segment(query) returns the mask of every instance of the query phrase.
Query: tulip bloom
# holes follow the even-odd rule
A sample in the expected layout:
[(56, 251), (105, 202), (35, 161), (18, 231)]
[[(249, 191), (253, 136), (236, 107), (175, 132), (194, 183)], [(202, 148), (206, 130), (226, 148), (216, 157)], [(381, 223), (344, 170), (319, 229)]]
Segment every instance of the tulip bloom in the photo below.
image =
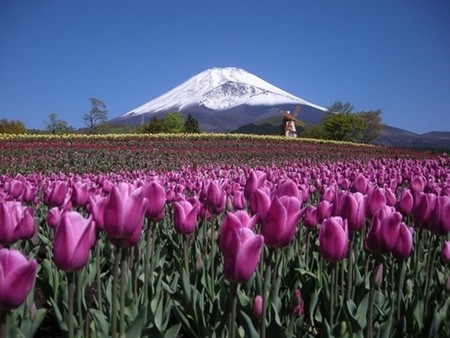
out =
[(221, 213), (224, 209), (226, 200), (226, 196), (225, 192), (222, 187), (217, 181), (211, 181), (204, 185), (202, 190), (200, 194), (201, 202), (207, 205), (213, 214), (217, 214)]
[(267, 176), (267, 174), (262, 171), (256, 170), (252, 170), (249, 175), (246, 182), (244, 189), (244, 194), (246, 199), (248, 200), (252, 197), (251, 196), (256, 189), (261, 188), (263, 187)]
[(367, 182), (367, 180), (360, 172), (355, 178), (352, 185), (352, 191), (355, 192), (359, 192), (363, 194), (366, 194), (369, 188), (369, 186)]
[(55, 265), (60, 269), (67, 272), (79, 270), (87, 264), (90, 250), (95, 242), (95, 228), (91, 219), (86, 220), (77, 212), (71, 211), (63, 214), (62, 216), (60, 225), (56, 228), (54, 240), (53, 253)]
[(302, 212), (303, 214), (303, 223), (305, 227), (310, 228), (312, 229), (317, 228), (318, 222), (317, 213), (317, 209), (315, 206), (309, 205), (304, 208)]
[(387, 201), (385, 193), (383, 189), (377, 188), (373, 188), (368, 194), (367, 199), (367, 203), (366, 214), (369, 218), (374, 216), (377, 212), (379, 210), (385, 206), (387, 205)]
[(234, 212), (228, 212), (224, 218), (221, 224), (219, 231), (218, 243), (220, 251), (226, 251), (228, 247), (232, 245), (233, 236), (232, 233), (235, 229), (244, 228), (253, 229), (256, 224), (257, 220), (257, 216), (250, 217), (246, 211), (238, 211)]
[(221, 249), (224, 261), (223, 272), (226, 279), (233, 283), (246, 283), (253, 275), (259, 262), (264, 242), (264, 236), (254, 234), (253, 231), (247, 228), (239, 228), (230, 231), (229, 236), (231, 237), (230, 246), (227, 246)]
[(140, 224), (144, 222), (145, 204), (141, 187), (131, 192), (132, 186), (123, 182), (116, 186), (113, 186), (110, 194), (107, 200), (103, 206), (103, 221), (104, 229), (109, 238), (121, 238), (130, 236)]
[(296, 197), (284, 196), (280, 198), (275, 196), (272, 201), (266, 217), (262, 224), (261, 233), (265, 237), (265, 242), (269, 247), (276, 248), (280, 248), (288, 245), (293, 239), (297, 229), (297, 225), (301, 216), (300, 202)]
[(72, 187), (71, 201), (74, 206), (81, 206), (81, 207), (86, 205), (89, 199), (89, 188), (87, 183), (76, 182)]
[(325, 220), (322, 224), (319, 231), (319, 238), (320, 254), (326, 261), (331, 262), (337, 262), (342, 260), (346, 257), (348, 250), (348, 245), (349, 241), (348, 232), (347, 221), (338, 216), (334, 216), (336, 217), (331, 217)]
[(439, 236), (443, 235), (447, 235), (450, 231), (450, 196), (437, 196), (435, 200), (435, 206), (431, 218), (430, 222), (428, 222), (427, 228), (434, 234)]
[(392, 249), (392, 253), (395, 258), (400, 259), (405, 259), (409, 257), (411, 253), (412, 249), (413, 242), (412, 233), (410, 229), (403, 223), (401, 223), (400, 228), (399, 235), (396, 241), (394, 248)]
[(446, 262), (450, 262), (450, 241), (445, 241), (442, 248), (440, 256), (443, 261)]
[(365, 223), (366, 219), (366, 199), (361, 193), (357, 192), (355, 193), (349, 193), (342, 196), (342, 200), (341, 215), (344, 219), (347, 219), (349, 231), (357, 231), (361, 230)]
[(48, 205), (55, 206), (62, 206), (66, 199), (69, 190), (68, 183), (65, 181), (57, 181), (53, 187), (49, 190), (47, 199)]
[(33, 237), (35, 233), (35, 224), (34, 220), (33, 209), (27, 207), (23, 207), (20, 202), (10, 201), (2, 201), (0, 204), (0, 244), (5, 245), (10, 245), (21, 239), (29, 239)]
[(385, 206), (377, 212), (377, 214), (373, 217), (371, 226), (365, 240), (365, 245), (368, 250), (372, 252), (386, 253), (392, 251), (395, 246), (400, 234), (401, 228), (402, 215), (393, 208), (391, 207)]
[(191, 201), (186, 200), (182, 200), (174, 202), (173, 207), (174, 227), (177, 232), (181, 234), (186, 235), (191, 234), (195, 229), (197, 224), (198, 206), (198, 202), (196, 199)]
[(413, 208), (414, 202), (413, 196), (410, 190), (408, 189), (404, 189), (401, 193), (399, 199), (397, 203), (397, 209), (404, 215), (410, 215)]
[(261, 317), (263, 310), (263, 297), (262, 299), (261, 295), (256, 295), (254, 299), (253, 298), (252, 309), (253, 313), (257, 318), (261, 318)]
[(145, 216), (149, 219), (157, 222), (163, 219), (165, 214), (164, 211), (167, 199), (166, 198), (166, 192), (162, 185), (155, 181), (153, 181), (143, 187), (143, 191), (144, 197), (147, 200), (146, 205), (146, 209)]
[(3, 248), (4, 249), (0, 249), (0, 311), (4, 311), (14, 309), (20, 306), (24, 302), (34, 285), (37, 269), (37, 263), (34, 259), (29, 262), (23, 254), (16, 250)]
[(262, 189), (257, 188), (252, 194), (250, 200), (250, 209), (252, 214), (258, 214), (260, 221), (264, 221), (266, 217), (271, 203), (269, 193)]

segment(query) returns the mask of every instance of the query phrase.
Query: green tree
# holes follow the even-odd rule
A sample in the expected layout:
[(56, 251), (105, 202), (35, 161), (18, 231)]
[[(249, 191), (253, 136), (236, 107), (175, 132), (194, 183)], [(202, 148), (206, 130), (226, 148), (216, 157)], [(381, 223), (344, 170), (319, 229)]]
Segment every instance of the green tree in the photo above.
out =
[(164, 119), (156, 118), (158, 117), (153, 117), (148, 123), (143, 126), (142, 131), (144, 133), (154, 134), (167, 132), (167, 130)]
[(373, 110), (371, 111), (362, 111), (358, 112), (358, 116), (361, 117), (364, 122), (364, 126), (361, 137), (360, 142), (365, 143), (369, 143), (376, 139), (379, 135), (383, 129), (383, 126), (381, 118), (382, 110)]
[(185, 133), (201, 133), (201, 131), (199, 127), (199, 124), (197, 120), (193, 118), (191, 114), (188, 114), (187, 118), (184, 124), (183, 131)]
[(83, 121), (88, 129), (88, 132), (92, 133), (96, 133), (101, 132), (99, 126), (106, 123), (108, 119), (108, 112), (105, 104), (101, 101), (95, 98), (90, 98), (91, 108), (89, 112), (83, 115)]
[(172, 133), (182, 133), (183, 131), (184, 123), (182, 114), (178, 112), (174, 112), (172, 113), (168, 113), (164, 121), (165, 127), (166, 125), (167, 132)]
[(328, 107), (327, 108), (328, 112), (331, 113), (338, 113), (349, 114), (353, 113), (353, 109), (354, 109), (353, 105), (349, 102), (348, 101), (344, 103), (338, 100), (339, 101), (336, 101)]
[(1, 119), (0, 122), (0, 133), (7, 134), (23, 134), (27, 133), (27, 130), (23, 122), (19, 120), (13, 120)]
[(364, 122), (362, 118), (355, 114), (347, 113), (329, 113), (324, 117), (323, 124), (326, 137), (328, 139), (340, 141), (346, 141), (359, 142), (364, 126)]
[(60, 134), (69, 133), (73, 131), (73, 127), (69, 126), (67, 122), (58, 118), (58, 114), (54, 113), (48, 115), (49, 121), (45, 121), (45, 130), (46, 130), (53, 134)]

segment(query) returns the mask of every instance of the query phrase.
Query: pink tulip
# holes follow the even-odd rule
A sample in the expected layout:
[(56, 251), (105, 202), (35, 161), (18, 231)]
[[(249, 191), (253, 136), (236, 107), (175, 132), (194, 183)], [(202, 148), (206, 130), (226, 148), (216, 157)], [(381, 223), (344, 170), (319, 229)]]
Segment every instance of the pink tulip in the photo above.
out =
[(174, 202), (173, 205), (174, 229), (179, 233), (185, 235), (191, 234), (195, 229), (197, 224), (198, 206), (199, 202), (195, 199), (190, 201), (186, 200), (182, 200)]
[(34, 285), (36, 277), (37, 263), (34, 259), (30, 261), (18, 251), (13, 249), (9, 250), (4, 248), (0, 250), (0, 311), (5, 311), (17, 308), (24, 302)]
[(38, 187), (31, 184), (31, 183), (27, 181), (23, 183), (23, 189), (21, 197), (21, 200), (24, 202), (32, 202), (35, 198), (37, 194), (38, 190)]
[(64, 210), (62, 210), (58, 207), (54, 207), (47, 211), (46, 221), (49, 227), (50, 226), (52, 228), (57, 228), (60, 223), (62, 214), (63, 214)]
[(253, 313), (257, 318), (261, 318), (261, 317), (263, 310), (263, 297), (262, 299), (261, 295), (256, 295), (254, 299), (253, 298), (252, 309)]
[(165, 214), (165, 207), (167, 199), (166, 198), (166, 192), (164, 188), (161, 184), (156, 181), (153, 181), (148, 184), (144, 186), (143, 191), (144, 197), (147, 200), (146, 205), (146, 209), (145, 216), (149, 219), (156, 222), (160, 221), (164, 218)]
[(232, 208), (235, 210), (241, 210), (245, 208), (246, 206), (246, 200), (244, 194), (244, 192), (239, 190), (236, 190), (232, 192), (231, 200)]
[(235, 229), (244, 228), (252, 229), (256, 226), (257, 216), (250, 217), (248, 213), (244, 211), (236, 211), (234, 212), (228, 212), (224, 218), (221, 224), (219, 231), (218, 243), (220, 251), (226, 251), (232, 244), (233, 237), (232, 233)]
[(54, 240), (53, 253), (55, 265), (60, 269), (67, 272), (79, 270), (87, 264), (91, 247), (95, 244), (95, 228), (91, 219), (86, 220), (77, 212), (71, 211), (63, 214), (62, 216), (60, 225), (56, 228)]
[(279, 198), (275, 196), (272, 201), (266, 217), (262, 224), (261, 233), (264, 236), (265, 242), (269, 247), (276, 248), (280, 248), (288, 245), (293, 239), (296, 233), (299, 220), (301, 216), (300, 201), (295, 197), (283, 196)]
[(261, 235), (255, 235), (252, 230), (245, 228), (240, 228), (230, 231), (230, 236), (232, 240), (230, 242), (231, 245), (220, 249), (224, 259), (223, 268), (224, 277), (229, 281), (233, 283), (246, 283), (253, 275), (259, 262), (264, 242), (264, 237)]
[(441, 250), (441, 254), (440, 255), (441, 259), (445, 262), (450, 262), (450, 241), (445, 241)]
[(21, 239), (25, 240), (33, 237), (35, 233), (36, 228), (34, 220), (33, 209), (22, 206), (21, 202), (9, 201), (2, 201), (0, 204), (0, 244), (7, 245), (12, 244)]
[(324, 259), (329, 262), (337, 262), (342, 260), (346, 257), (348, 250), (348, 246), (349, 240), (348, 233), (347, 222), (340, 217), (337, 216), (326, 219), (322, 224), (319, 231), (319, 239), (320, 253), (323, 258)]
[(18, 180), (12, 180), (10, 183), (9, 194), (15, 199), (16, 199), (22, 194), (23, 188), (23, 182)]
[(141, 187), (131, 192), (132, 186), (124, 183), (120, 183), (116, 186), (113, 186), (110, 194), (103, 207), (103, 217), (104, 229), (109, 238), (121, 238), (130, 236), (144, 221), (145, 207), (145, 202)]
[(204, 185), (200, 195), (201, 202), (207, 205), (210, 211), (214, 214), (220, 214), (224, 209), (226, 200), (226, 196), (225, 192), (221, 186), (218, 181), (211, 181)]
[(415, 193), (419, 193), (423, 192), (426, 184), (426, 178), (421, 175), (415, 175), (412, 179), (410, 183), (411, 187), (411, 191), (412, 191)]
[(414, 217), (414, 222), (417, 227), (422, 227), (427, 228), (430, 221), (431, 221), (434, 211), (436, 203), (436, 195), (431, 193), (420, 193), (416, 195), (415, 204), (413, 208), (412, 213)]
[(279, 197), (284, 196), (290, 196), (298, 198), (300, 200), (302, 200), (302, 196), (300, 191), (297, 186), (292, 180), (288, 179), (281, 182), (275, 191), (274, 194)]

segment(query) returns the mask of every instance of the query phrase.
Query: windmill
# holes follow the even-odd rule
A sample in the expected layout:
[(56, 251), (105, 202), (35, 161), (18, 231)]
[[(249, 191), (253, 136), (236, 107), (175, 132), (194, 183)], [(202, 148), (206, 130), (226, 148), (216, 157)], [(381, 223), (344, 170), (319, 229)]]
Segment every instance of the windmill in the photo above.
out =
[(296, 128), (295, 126), (296, 124), (300, 126), (304, 127), (307, 125), (302, 121), (298, 119), (297, 120), (298, 113), (299, 114), (301, 107), (298, 105), (295, 110), (291, 115), (290, 111), (284, 111), (286, 110), (281, 111), (283, 115), (283, 134), (287, 137), (297, 137)]

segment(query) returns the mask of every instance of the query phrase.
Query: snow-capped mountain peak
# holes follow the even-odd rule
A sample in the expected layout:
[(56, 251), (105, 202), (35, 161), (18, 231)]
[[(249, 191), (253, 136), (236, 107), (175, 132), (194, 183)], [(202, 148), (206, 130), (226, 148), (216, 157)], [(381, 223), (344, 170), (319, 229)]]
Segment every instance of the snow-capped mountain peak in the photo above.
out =
[(208, 69), (191, 78), (173, 89), (158, 97), (132, 110), (121, 116), (123, 118), (139, 115), (155, 113), (166, 111), (183, 111), (193, 107), (201, 107), (213, 111), (218, 111), (230, 109), (241, 105), (258, 106), (263, 105), (267, 106), (285, 104), (289, 104), (306, 105), (321, 110), (325, 111), (326, 109), (297, 97), (276, 87), (256, 76), (242, 69), (233, 67), (227, 67), (225, 68), (214, 68)]

